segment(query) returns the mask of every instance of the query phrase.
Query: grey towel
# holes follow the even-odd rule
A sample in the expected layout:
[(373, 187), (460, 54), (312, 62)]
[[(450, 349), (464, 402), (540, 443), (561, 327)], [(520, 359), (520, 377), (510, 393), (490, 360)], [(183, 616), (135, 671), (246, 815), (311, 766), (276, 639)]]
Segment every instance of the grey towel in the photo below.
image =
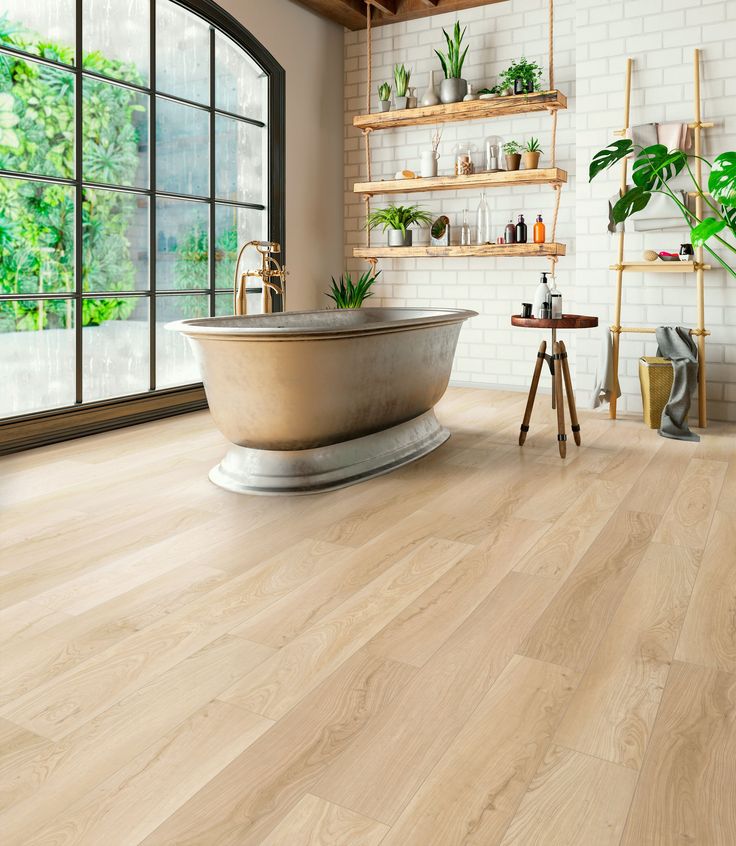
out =
[(691, 395), (696, 385), (698, 368), (697, 355), (697, 347), (686, 327), (675, 327), (661, 326), (656, 328), (656, 337), (658, 344), (657, 355), (671, 360), (674, 372), (673, 384), (668, 402), (662, 413), (659, 434), (664, 437), (699, 442), (701, 437), (689, 430), (687, 419), (691, 401)]

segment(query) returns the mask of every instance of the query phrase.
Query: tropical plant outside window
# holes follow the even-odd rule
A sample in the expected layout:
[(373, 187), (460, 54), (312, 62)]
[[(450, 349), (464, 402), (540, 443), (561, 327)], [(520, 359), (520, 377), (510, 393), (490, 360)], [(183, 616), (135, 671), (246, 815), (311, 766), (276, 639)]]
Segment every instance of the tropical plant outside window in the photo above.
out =
[[(246, 239), (269, 237), (268, 76), (248, 53), (215, 26), (173, 0), (57, 0), (53, 3), (8, 0), (0, 17), (0, 364), (3, 386), (0, 392), (0, 418), (194, 383), (199, 381), (190, 351), (178, 335), (162, 330), (168, 320), (232, 312), (232, 277), (237, 244)], [(76, 43), (75, 14), (81, 17), (82, 44)]]

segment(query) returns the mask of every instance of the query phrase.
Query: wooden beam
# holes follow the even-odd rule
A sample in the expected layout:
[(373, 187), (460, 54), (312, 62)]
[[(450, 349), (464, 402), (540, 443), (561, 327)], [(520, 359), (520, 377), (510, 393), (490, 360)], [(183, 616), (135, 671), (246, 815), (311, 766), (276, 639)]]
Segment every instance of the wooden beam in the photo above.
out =
[(430, 7), (434, 7), (438, 5), (439, 0), (422, 0), (422, 3), (426, 6)]
[(360, 0), (294, 0), (294, 1), (323, 17), (327, 18), (353, 31), (366, 28), (365, 4)]
[(398, 0), (371, 0), (372, 4), (375, 8), (388, 15), (395, 16), (398, 10)]

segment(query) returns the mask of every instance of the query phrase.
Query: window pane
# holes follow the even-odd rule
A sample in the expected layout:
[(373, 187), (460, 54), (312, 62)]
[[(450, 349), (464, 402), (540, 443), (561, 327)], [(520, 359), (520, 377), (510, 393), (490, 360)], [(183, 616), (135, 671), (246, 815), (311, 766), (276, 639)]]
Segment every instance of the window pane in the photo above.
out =
[[(216, 287), (221, 288), (232, 288), (234, 284), (235, 261), (240, 247), (251, 240), (267, 240), (267, 216), (265, 211), (226, 205), (217, 204), (215, 214), (216, 243), (215, 262)], [(261, 258), (255, 249), (248, 249), (241, 259), (240, 269), (255, 269), (261, 266)]]
[(144, 188), (148, 187), (148, 96), (132, 89), (91, 79), (85, 78), (83, 85), (84, 113), (83, 178), (87, 181), (109, 184)]
[(83, 332), (83, 399), (87, 402), (147, 391), (149, 387), (149, 343), (148, 300), (144, 297), (132, 298), (114, 298), (84, 299), (83, 304), (84, 327)]
[(188, 195), (205, 196), (209, 194), (209, 113), (203, 110), (157, 97), (156, 123), (157, 186), (159, 190)]
[(220, 32), (215, 33), (215, 66), (216, 70), (215, 99), (217, 108), (253, 119), (267, 121), (267, 78), (263, 71), (241, 48)]
[(231, 292), (225, 293), (218, 293), (215, 298), (215, 312), (216, 316), (229, 316), (234, 314), (234, 292)]
[(100, 189), (88, 189), (84, 190), (83, 219), (83, 242), (84, 252), (83, 275), (85, 292), (104, 292), (146, 290), (149, 284), (148, 250), (149, 246), (149, 201), (146, 196)]
[(75, 356), (74, 303), (70, 300), (22, 300), (18, 301), (0, 301), (0, 360), (2, 364), (2, 389), (0, 393), (0, 416), (4, 417), (75, 404)]
[(209, 106), (209, 83), (210, 45), (209, 24), (169, 0), (156, 0), (156, 90)]
[(84, 50), (83, 67), (106, 76), (146, 86), (149, 80), (149, 0), (84, 0), (83, 46)]
[(4, 0), (0, 15), (0, 42), (21, 50), (70, 65), (74, 64), (75, 30), (75, 0), (55, 0), (47, 2), (29, 2), (29, 0)]
[(0, 59), (0, 169), (37, 173), (41, 175), (69, 178), (74, 177), (74, 74), (34, 62), (17, 59), (4, 54)]
[(177, 332), (173, 332), (165, 329), (165, 324), (176, 320), (209, 316), (209, 297), (205, 295), (188, 295), (184, 296), (157, 296), (156, 301), (157, 388), (196, 383), (202, 381), (192, 352), (186, 337)]
[(267, 153), (266, 145), (267, 133), (264, 128), (227, 117), (218, 115), (215, 123), (216, 143), (216, 196), (220, 199), (265, 204), (263, 174)]
[(156, 208), (157, 246), (157, 290), (206, 289), (210, 287), (209, 276), (209, 207), (208, 203), (169, 199), (158, 199)]
[(0, 293), (6, 294), (70, 292), (74, 290), (74, 187), (6, 178), (0, 178)]

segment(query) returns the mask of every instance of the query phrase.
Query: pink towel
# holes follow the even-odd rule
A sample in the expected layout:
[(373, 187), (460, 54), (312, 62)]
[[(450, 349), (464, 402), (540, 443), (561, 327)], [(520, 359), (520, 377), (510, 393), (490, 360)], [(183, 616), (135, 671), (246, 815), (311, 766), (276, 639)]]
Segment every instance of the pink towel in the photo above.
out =
[(658, 143), (664, 145), (669, 151), (676, 150), (680, 150), (687, 153), (692, 147), (692, 132), (687, 123), (667, 123), (667, 124), (657, 124), (657, 135)]

